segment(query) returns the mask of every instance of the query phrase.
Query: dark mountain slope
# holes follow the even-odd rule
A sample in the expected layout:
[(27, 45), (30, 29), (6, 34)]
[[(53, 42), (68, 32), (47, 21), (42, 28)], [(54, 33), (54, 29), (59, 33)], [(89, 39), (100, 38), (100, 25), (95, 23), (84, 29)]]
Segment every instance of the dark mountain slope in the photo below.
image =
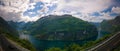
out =
[(119, 31), (120, 31), (120, 16), (117, 16), (115, 19), (111, 20), (105, 20), (101, 23), (102, 31), (103, 34), (108, 33), (115, 33)]
[(0, 33), (8, 33), (13, 35), (18, 36), (18, 34), (17, 30), (8, 24), (8, 22), (7, 22), (2, 18), (0, 16)]

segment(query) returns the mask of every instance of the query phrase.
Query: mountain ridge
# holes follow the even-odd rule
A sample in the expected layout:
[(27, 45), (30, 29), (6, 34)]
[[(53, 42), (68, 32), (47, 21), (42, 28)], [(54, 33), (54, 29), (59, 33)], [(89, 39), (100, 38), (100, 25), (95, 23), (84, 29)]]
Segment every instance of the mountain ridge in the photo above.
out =
[[(72, 16), (73, 15), (64, 15), (60, 16), (54, 15), (48, 15), (50, 16), (46, 16), (39, 19), (35, 22), (34, 21), (31, 25), (30, 23), (31, 26), (26, 26), (23, 28), (29, 28), (24, 30), (28, 32), (28, 34), (36, 35), (35, 36), (39, 37), (39, 39), (49, 39), (52, 40), (50, 39), (63, 40), (63, 39), (70, 40), (68, 39), (73, 40), (83, 40), (84, 38), (87, 39), (91, 38), (92, 40), (92, 37), (96, 37), (97, 35), (97, 30), (95, 26), (87, 22)], [(92, 33), (93, 30), (94, 33)], [(86, 33), (86, 34), (83, 33), (87, 32)], [(69, 38), (64, 38), (67, 37)], [(89, 35), (90, 34), (92, 35)], [(80, 38), (81, 37), (83, 38)]]

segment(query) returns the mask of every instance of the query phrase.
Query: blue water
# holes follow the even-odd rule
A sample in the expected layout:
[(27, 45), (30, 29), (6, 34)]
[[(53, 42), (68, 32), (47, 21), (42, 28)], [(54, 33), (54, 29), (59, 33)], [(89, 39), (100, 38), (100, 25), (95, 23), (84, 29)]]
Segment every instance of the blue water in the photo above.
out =
[(33, 45), (37, 50), (38, 51), (44, 51), (46, 49), (53, 47), (57, 47), (62, 48), (70, 46), (70, 45), (75, 43), (80, 45), (81, 44), (85, 43), (85, 41), (69, 41), (55, 40), (40, 40), (30, 35), (21, 34), (23, 35), (20, 36), (24, 36), (26, 40), (27, 38)]
[(74, 43), (79, 44), (83, 44), (85, 42), (79, 41), (68, 41), (56, 40), (40, 40), (34, 37), (30, 36), (30, 41), (35, 47), (38, 51), (42, 51), (49, 48), (53, 47), (57, 47), (62, 48), (67, 47), (72, 44)]

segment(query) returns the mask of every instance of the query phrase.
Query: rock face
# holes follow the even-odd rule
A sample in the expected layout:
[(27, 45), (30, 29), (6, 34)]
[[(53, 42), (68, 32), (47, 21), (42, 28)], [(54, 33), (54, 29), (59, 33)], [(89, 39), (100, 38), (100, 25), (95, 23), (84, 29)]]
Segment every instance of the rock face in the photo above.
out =
[(102, 33), (103, 34), (108, 34), (115, 33), (120, 31), (120, 16), (117, 16), (115, 19), (111, 20), (105, 20), (101, 23)]
[(74, 17), (70, 15), (64, 15), (60, 16), (48, 15), (50, 16), (43, 17), (41, 18), (37, 21), (31, 24), (28, 24), (30, 25), (23, 28), (30, 34), (37, 36), (39, 39), (44, 40), (92, 40), (96, 39), (97, 35), (97, 30), (95, 26), (87, 22), (80, 19)]

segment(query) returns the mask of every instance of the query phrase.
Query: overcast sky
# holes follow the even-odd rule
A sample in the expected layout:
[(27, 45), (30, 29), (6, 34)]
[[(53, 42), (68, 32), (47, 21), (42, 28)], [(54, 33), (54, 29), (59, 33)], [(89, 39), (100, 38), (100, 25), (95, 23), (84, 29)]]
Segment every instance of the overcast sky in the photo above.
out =
[(5, 20), (9, 21), (13, 20), (14, 21), (20, 22), (21, 21), (29, 22), (27, 21), (35, 21), (40, 18), (44, 16), (51, 15), (60, 15), (69, 14), (81, 19), (86, 21), (93, 22), (101, 22), (103, 20), (107, 20), (115, 18), (115, 16), (120, 15), (120, 0), (0, 0), (0, 16), (4, 18)]

